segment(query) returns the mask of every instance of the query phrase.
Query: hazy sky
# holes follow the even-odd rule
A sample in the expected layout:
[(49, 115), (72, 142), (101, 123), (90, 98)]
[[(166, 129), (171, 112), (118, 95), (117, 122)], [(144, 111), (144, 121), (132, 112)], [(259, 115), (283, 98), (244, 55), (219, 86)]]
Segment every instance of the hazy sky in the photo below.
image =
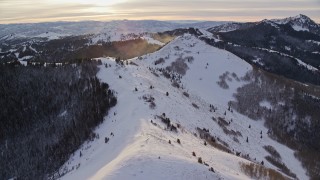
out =
[(299, 14), (305, 14), (320, 24), (320, 0), (175, 0), (171, 1), (167, 0), (0, 0), (0, 24), (7, 23), (41, 22), (48, 21), (61, 21), (98, 20), (134, 19), (138, 20), (143, 19), (168, 20), (219, 20), (242, 21), (256, 21), (268, 18), (278, 18), (298, 15)]

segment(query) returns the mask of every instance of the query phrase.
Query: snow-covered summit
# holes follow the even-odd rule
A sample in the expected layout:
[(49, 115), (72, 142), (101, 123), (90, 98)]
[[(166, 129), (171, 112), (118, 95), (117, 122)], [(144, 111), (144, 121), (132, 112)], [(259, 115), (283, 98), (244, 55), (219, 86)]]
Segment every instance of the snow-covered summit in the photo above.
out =
[(296, 21), (302, 23), (304, 23), (312, 21), (310, 18), (305, 15), (301, 14), (291, 17), (280, 19), (273, 19), (272, 21), (276, 22), (278, 24), (285, 24), (290, 22), (291, 21)]
[(307, 16), (302, 14), (299, 14), (299, 15), (282, 19), (276, 19), (270, 20), (278, 24), (287, 24), (291, 25), (294, 30), (299, 31), (306, 31), (315, 32), (319, 33), (320, 32), (320, 28), (318, 24), (317, 24), (311, 19)]

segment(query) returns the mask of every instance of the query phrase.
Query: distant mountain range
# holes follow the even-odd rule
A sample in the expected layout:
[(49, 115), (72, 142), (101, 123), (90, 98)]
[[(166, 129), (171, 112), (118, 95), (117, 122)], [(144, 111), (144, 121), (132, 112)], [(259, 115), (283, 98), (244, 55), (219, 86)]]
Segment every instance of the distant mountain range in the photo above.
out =
[(219, 22), (215, 21), (207, 21), (203, 22), (195, 21), (190, 22), (188, 21), (167, 21), (145, 20), (118, 20), (116, 21), (103, 22), (95, 21), (67, 22), (55, 22), (45, 23), (23, 24), (10, 24), (6, 25), (0, 24), (0, 42), (10, 39), (15, 38), (45, 37), (49, 37), (45, 35), (48, 34), (53, 33), (58, 36), (64, 36), (94, 34), (108, 33), (113, 32), (117, 32), (126, 34), (128, 33), (159, 32), (181, 28), (187, 28), (191, 27), (202, 28), (207, 28), (227, 23), (222, 21)]

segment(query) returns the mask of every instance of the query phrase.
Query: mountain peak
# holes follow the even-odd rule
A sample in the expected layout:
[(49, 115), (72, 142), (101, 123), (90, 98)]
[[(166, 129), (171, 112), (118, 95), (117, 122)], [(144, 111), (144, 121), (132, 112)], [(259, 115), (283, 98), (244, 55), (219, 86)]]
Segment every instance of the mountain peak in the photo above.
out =
[(299, 21), (304, 23), (307, 22), (313, 22), (314, 24), (314, 21), (312, 19), (305, 15), (301, 14), (298, 15), (293, 17), (291, 17), (291, 21)]
[(309, 17), (303, 14), (299, 14), (299, 15), (293, 17), (297, 18), (310, 19)]
[(307, 31), (312, 32), (317, 34), (320, 32), (319, 28), (320, 29), (319, 25), (315, 23), (312, 19), (305, 15), (301, 14), (299, 14), (299, 15), (282, 19), (276, 19), (270, 20), (277, 24), (287, 24), (291, 25), (294, 30), (299, 31)]
[(278, 24), (285, 24), (289, 23), (293, 21), (305, 22), (313, 22), (308, 16), (301, 14), (294, 16), (281, 19), (274, 19), (270, 20)]

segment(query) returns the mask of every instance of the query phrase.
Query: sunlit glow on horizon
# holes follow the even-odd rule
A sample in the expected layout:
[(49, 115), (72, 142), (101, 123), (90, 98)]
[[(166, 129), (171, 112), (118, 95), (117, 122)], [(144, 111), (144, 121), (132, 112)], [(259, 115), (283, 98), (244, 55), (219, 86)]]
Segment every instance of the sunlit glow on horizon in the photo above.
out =
[(263, 19), (268, 19), (281, 18), (303, 14), (308, 16), (318, 23), (320, 22), (320, 1), (316, 0), (223, 0), (200, 0), (196, 1), (190, 0), (176, 0), (172, 1), (166, 0), (158, 1), (160, 0), (0, 0), (0, 24), (15, 23), (28, 23), (58, 21), (80, 21), (89, 20), (104, 21), (128, 19), (129, 20), (143, 20), (147, 19), (162, 20), (201, 20), (224, 21), (237, 21), (241, 22), (250, 21), (259, 21)]

